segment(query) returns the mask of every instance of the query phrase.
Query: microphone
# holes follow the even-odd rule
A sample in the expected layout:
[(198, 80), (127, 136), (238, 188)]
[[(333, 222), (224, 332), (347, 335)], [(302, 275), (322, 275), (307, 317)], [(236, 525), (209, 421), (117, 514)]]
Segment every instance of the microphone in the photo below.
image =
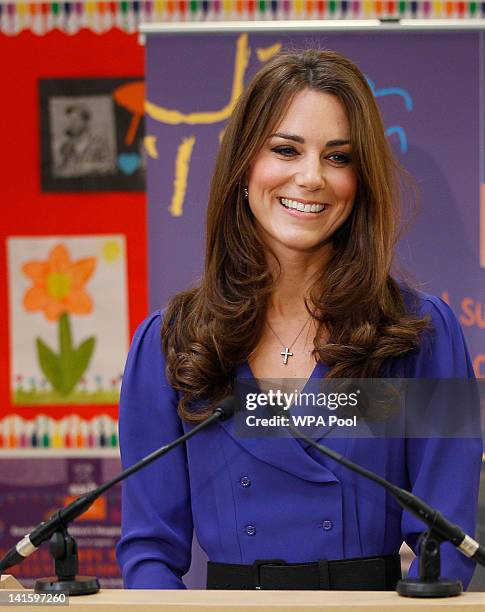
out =
[[(397, 486), (375, 473), (355, 463), (329, 448), (317, 442), (288, 421), (287, 428), (294, 434), (303, 439), (310, 445), (345, 467), (382, 486), (390, 493), (403, 508), (413, 514), (439, 535), (443, 540), (451, 542), (462, 554), (470, 558), (479, 565), (485, 566), (485, 547), (481, 545), (458, 526), (447, 519), (437, 510), (409, 491)], [(287, 412), (279, 410), (277, 406), (266, 406), (272, 411), (287, 416)]]
[(56, 531), (65, 530), (70, 522), (87, 511), (97, 498), (113, 486), (152, 462), (172, 449), (190, 438), (216, 421), (226, 420), (234, 415), (236, 404), (234, 396), (228, 396), (217, 404), (212, 414), (205, 420), (177, 439), (159, 448), (99, 487), (79, 497), (68, 505), (57, 510), (52, 517), (36, 526), (33, 531), (26, 535), (14, 546), (8, 551), (0, 562), (0, 573), (9, 568), (20, 563), (37, 550), (42, 543), (51, 538)]

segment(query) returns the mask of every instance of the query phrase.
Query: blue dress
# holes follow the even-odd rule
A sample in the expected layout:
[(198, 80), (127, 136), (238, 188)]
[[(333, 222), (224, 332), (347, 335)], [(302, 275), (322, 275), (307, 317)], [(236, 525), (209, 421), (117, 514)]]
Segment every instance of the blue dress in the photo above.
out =
[[(244, 439), (235, 432), (234, 419), (213, 425), (122, 483), (122, 537), (116, 549), (126, 588), (184, 589), (182, 578), (190, 566), (192, 536), (194, 528), (200, 544), (212, 562), (251, 564), (255, 559), (280, 558), (293, 563), (397, 553), (404, 540), (413, 550), (425, 525), (399, 507), (383, 488), (351, 472), (293, 438)], [(395, 484), (413, 491), (473, 537), (475, 527), (482, 452), (481, 433), (475, 438), (379, 438), (352, 438), (329, 440), (327, 444), (350, 459), (378, 473)], [(129, 467), (144, 456), (184, 433), (189, 428), (177, 415), (178, 393), (167, 383), (160, 341), (161, 313), (156, 311), (141, 324), (134, 336), (124, 374), (120, 404), (120, 442), (123, 467)], [(449, 307), (441, 299), (419, 293), (418, 314), (430, 314), (434, 329), (425, 334), (419, 350), (392, 361), (392, 372), (408, 378), (472, 378), (473, 371), (460, 326)], [(447, 542), (441, 548), (443, 576), (460, 579), (466, 589), (475, 565)], [(324, 377), (327, 367), (319, 362), (311, 377)], [(238, 377), (252, 376), (248, 364), (239, 366)], [(410, 575), (417, 575), (417, 558), (411, 566)]]

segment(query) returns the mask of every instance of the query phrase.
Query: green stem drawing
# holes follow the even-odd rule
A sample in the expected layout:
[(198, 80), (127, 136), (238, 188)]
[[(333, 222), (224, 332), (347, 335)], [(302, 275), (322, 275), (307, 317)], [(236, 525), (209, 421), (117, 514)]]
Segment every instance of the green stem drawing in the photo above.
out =
[(40, 337), (36, 338), (37, 354), (40, 367), (43, 373), (54, 389), (63, 396), (68, 396), (82, 377), (88, 366), (93, 354), (96, 340), (94, 336), (83, 341), (77, 348), (73, 346), (70, 320), (68, 313), (60, 315), (58, 333), (59, 353), (55, 353)]

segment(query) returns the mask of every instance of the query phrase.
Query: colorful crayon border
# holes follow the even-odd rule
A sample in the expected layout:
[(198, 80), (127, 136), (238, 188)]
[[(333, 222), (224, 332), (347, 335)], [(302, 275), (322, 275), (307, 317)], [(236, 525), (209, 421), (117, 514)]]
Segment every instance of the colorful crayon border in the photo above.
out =
[(26, 29), (41, 35), (56, 28), (72, 35), (84, 27), (100, 34), (114, 27), (129, 32), (137, 31), (139, 23), (162, 22), (273, 20), (314, 19), (428, 19), (485, 19), (485, 2), (470, 1), (412, 0), (172, 0), (74, 1), (60, 2), (16, 1), (0, 0), (0, 31), (13, 36)]
[(34, 451), (38, 452), (45, 451), (92, 451), (96, 453), (100, 451), (113, 451), (116, 456), (118, 453), (118, 424), (116, 419), (104, 414), (88, 419), (84, 419), (75, 413), (59, 419), (55, 419), (44, 414), (39, 414), (31, 419), (25, 419), (16, 414), (10, 414), (0, 420), (0, 459), (2, 454), (14, 452), (21, 456), (23, 452)]

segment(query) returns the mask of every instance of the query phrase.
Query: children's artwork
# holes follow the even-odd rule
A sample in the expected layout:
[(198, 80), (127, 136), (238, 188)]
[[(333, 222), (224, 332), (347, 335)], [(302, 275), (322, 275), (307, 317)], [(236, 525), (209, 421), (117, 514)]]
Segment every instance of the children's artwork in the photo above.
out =
[(47, 192), (110, 191), (143, 191), (145, 187), (145, 174), (146, 166), (143, 145), (143, 121), (145, 90), (143, 80), (137, 77), (129, 78), (116, 78), (80, 79), (76, 78), (40, 80), (41, 161), (42, 191)]
[(128, 348), (128, 328), (125, 241), (122, 235), (109, 236), (8, 238), (8, 244), (11, 332), (11, 387), (12, 403), (19, 405), (88, 404), (114, 404), (118, 401), (121, 375)]

